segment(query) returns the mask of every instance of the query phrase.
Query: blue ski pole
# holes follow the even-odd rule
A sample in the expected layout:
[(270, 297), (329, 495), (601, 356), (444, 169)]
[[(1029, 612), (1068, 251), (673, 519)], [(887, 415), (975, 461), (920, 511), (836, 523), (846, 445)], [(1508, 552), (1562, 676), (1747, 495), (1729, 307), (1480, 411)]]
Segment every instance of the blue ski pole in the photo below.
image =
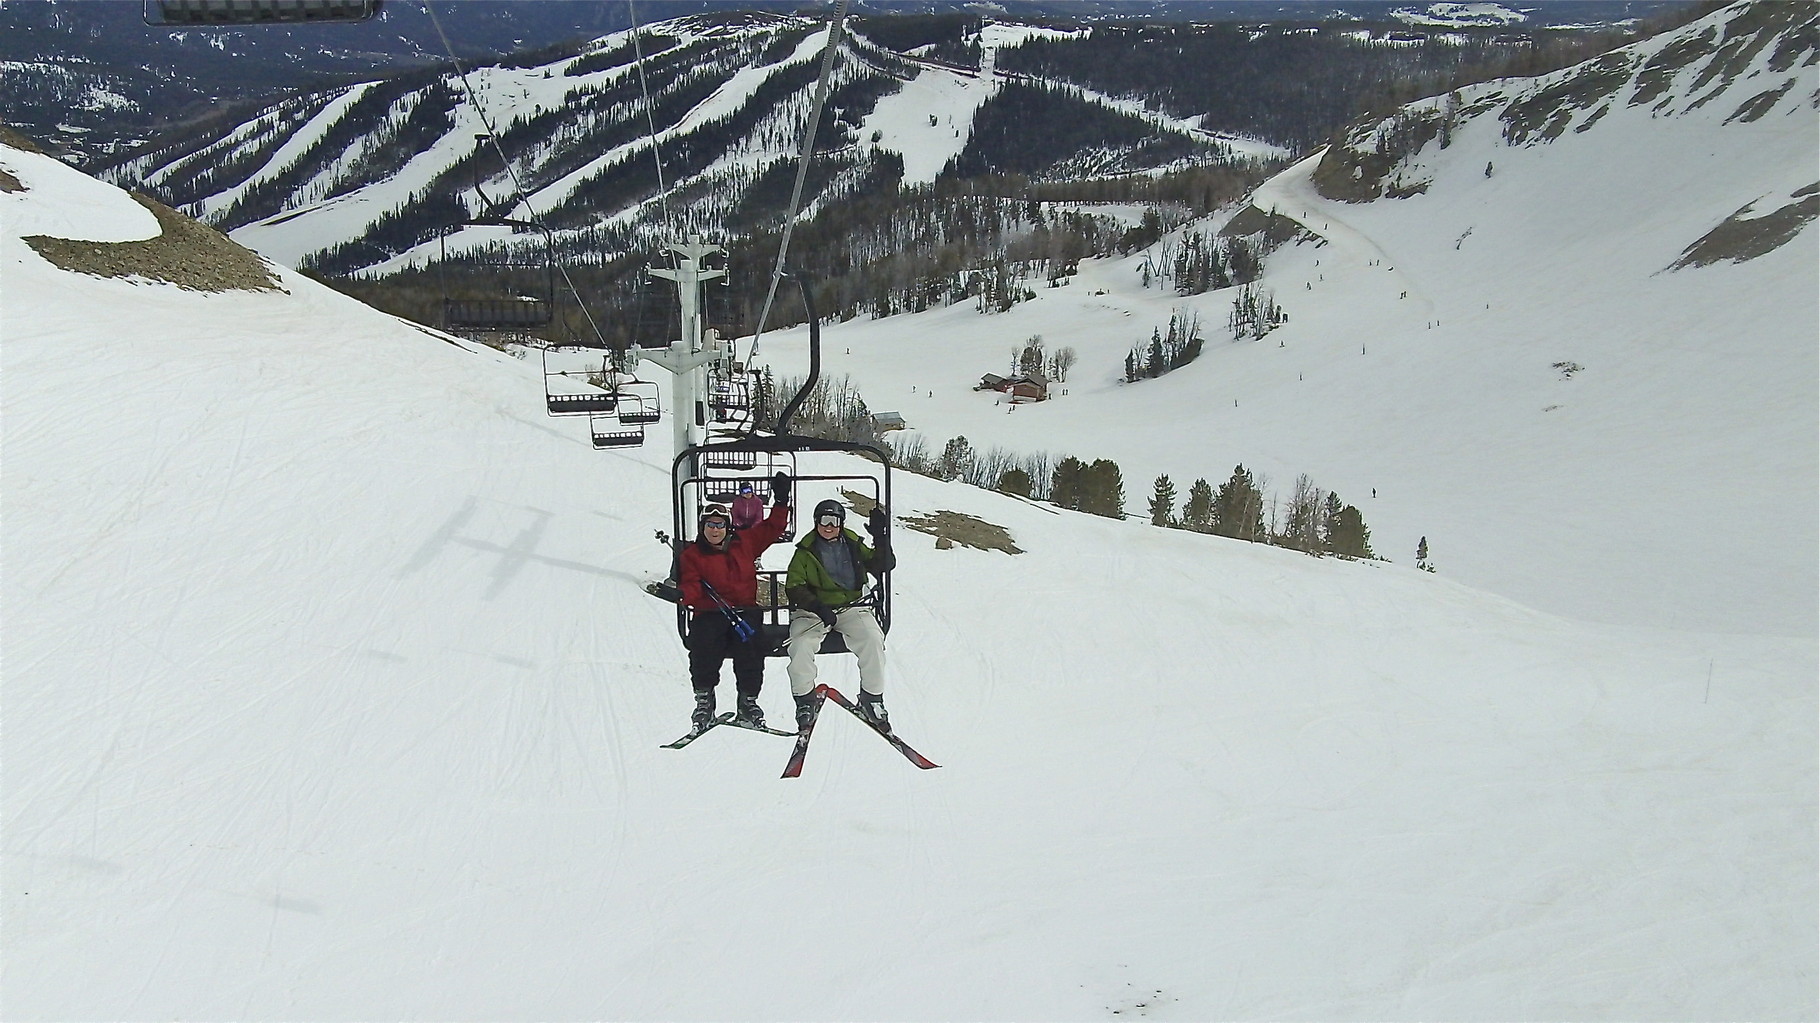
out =
[(737, 639), (742, 642), (750, 641), (756, 634), (756, 629), (722, 598), (713, 587), (704, 580), (702, 586), (727, 619)]

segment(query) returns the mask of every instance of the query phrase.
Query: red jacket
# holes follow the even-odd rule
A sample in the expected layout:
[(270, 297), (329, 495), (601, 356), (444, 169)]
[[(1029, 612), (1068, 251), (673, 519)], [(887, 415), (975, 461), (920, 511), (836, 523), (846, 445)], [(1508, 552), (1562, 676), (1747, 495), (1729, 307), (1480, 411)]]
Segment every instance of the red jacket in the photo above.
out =
[(757, 605), (756, 561), (761, 553), (784, 536), (788, 525), (788, 507), (780, 504), (773, 507), (766, 519), (750, 529), (733, 532), (723, 549), (716, 549), (699, 537), (685, 547), (680, 556), (679, 582), (685, 606), (699, 610), (717, 606), (701, 585), (704, 581), (711, 586), (725, 602), (734, 607), (752, 607)]

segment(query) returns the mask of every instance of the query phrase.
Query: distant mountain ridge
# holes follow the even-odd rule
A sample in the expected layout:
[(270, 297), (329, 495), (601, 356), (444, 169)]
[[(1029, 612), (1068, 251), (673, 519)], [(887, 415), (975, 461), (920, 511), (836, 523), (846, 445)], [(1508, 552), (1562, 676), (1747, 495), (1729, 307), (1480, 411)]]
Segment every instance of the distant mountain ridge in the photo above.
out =
[[(467, 82), (446, 70), (428, 70), (288, 98), (246, 118), (170, 136), (103, 173), (109, 181), (151, 190), (189, 214), (229, 230), (248, 228), (246, 241), (285, 261), (308, 263), (331, 273), (376, 266), (424, 265), (431, 245), (444, 254), (443, 231), (523, 191), (534, 214), (557, 232), (558, 246), (596, 253), (634, 244), (660, 216), (682, 218), (667, 229), (738, 235), (778, 227), (816, 71), (821, 22), (765, 12), (695, 14), (647, 26), (635, 45), (628, 32), (610, 34), (576, 47), (468, 67)], [(1214, 115), (1190, 97), (1165, 114), (1156, 100), (1137, 102), (1112, 78), (1116, 93), (995, 62), (989, 80), (981, 81), (980, 66), (1031, 39), (1055, 34), (1011, 24), (944, 15), (928, 20), (855, 17), (837, 67), (835, 91), (816, 142), (817, 172), (810, 177), (810, 208), (861, 194), (887, 194), (901, 183), (926, 183), (951, 172), (960, 178), (1007, 173), (1056, 178), (1155, 173), (1172, 167), (1245, 163), (1264, 151), (1209, 132)], [(1390, 40), (1380, 28), (1293, 37), (1300, 49), (1259, 70), (1284, 75), (1283, 60), (1362, 60), (1350, 76), (1310, 87), (1304, 79), (1297, 102), (1324, 91), (1343, 98), (1356, 78), (1383, 77), (1382, 65), (1455, 60), (1470, 37), (1480, 49), (1521, 43), (1493, 43), (1489, 36), (1461, 37), (1462, 42), (1420, 48)], [(1226, 34), (1243, 50), (1287, 36), (1266, 27)], [(1114, 52), (1132, 52), (1151, 41), (1147, 34), (1116, 37)], [(498, 244), (498, 233), (471, 233), (456, 249)], [(995, 130), (977, 131), (973, 115), (1001, 111)], [(1255, 116), (1231, 119), (1268, 139)], [(668, 196), (658, 190), (657, 159), (663, 159)], [(1254, 106), (1271, 104), (1267, 93), (1248, 99)]]
[[(486, 211), (534, 216), (569, 243), (598, 251), (668, 218), (673, 229), (737, 233), (778, 227), (814, 89), (827, 25), (806, 18), (760, 13), (698, 14), (603, 37), (570, 55), (468, 68), (465, 75), (428, 71), (287, 99), (246, 121), (171, 140), (103, 173), (108, 180), (147, 188), (194, 216), (231, 231), (258, 223), (259, 243), (278, 256), (338, 271), (381, 263), (441, 240), (442, 230)], [(933, 122), (958, 93), (970, 96), (959, 109), (976, 109), (996, 97), (1023, 96), (1025, 134), (1005, 147), (1025, 148), (1041, 129), (1074, 134), (1048, 146), (1046, 163), (1127, 174), (1178, 165), (1243, 159), (1230, 143), (1185, 122), (1084, 90), (1030, 79), (982, 82), (978, 69), (894, 50), (870, 40), (861, 24), (845, 37), (816, 143), (817, 161), (805, 206), (935, 178), (947, 160), (970, 161), (981, 170), (1009, 165), (1008, 151), (975, 148), (971, 123)], [(460, 244), (491, 245), (498, 232), (473, 232)]]
[[(392, 2), (373, 22), (361, 25), (274, 26), (228, 31), (175, 31), (145, 24), (140, 3), (81, 0), (11, 0), (0, 7), (1, 118), (42, 141), (63, 147), (75, 162), (94, 167), (166, 130), (227, 106), (270, 102), (286, 92), (399, 73), (447, 62), (449, 49), (461, 60), (482, 63), (626, 30), (636, 12), (646, 23), (692, 14), (741, 9), (791, 15), (805, 6), (795, 0), (667, 0), (663, 4), (580, 3), (563, 0), (464, 0), (434, 4), (435, 20), (423, 2)], [(1415, 4), (1370, 0), (1200, 3), (1177, 0), (1035, 0), (1010, 5), (931, 0), (858, 0), (851, 6), (856, 19), (922, 16), (1152, 22), (1243, 20), (1256, 23), (1334, 20), (1401, 21), (1433, 25), (1489, 23), (1447, 14), (1447, 9), (1492, 6), (1481, 4)], [(1527, 26), (1617, 24), (1685, 4), (1687, 0), (1571, 0), (1530, 7), (1514, 15)]]

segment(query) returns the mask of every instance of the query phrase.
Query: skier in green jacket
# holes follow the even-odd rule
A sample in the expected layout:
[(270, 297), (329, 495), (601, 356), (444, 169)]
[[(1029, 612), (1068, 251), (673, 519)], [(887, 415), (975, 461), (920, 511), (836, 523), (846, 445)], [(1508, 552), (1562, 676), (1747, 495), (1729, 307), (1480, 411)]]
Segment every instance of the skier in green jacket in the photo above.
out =
[(808, 698), (817, 681), (816, 654), (830, 628), (839, 632), (858, 661), (861, 691), (856, 705), (864, 716), (881, 729), (890, 730), (882, 699), (885, 673), (884, 634), (872, 604), (856, 604), (865, 592), (867, 575), (881, 576), (896, 564), (887, 535), (889, 519), (884, 509), (874, 507), (865, 526), (874, 544), (869, 547), (844, 526), (845, 508), (838, 500), (822, 500), (815, 508), (813, 528), (801, 538), (788, 568), (785, 585), (792, 607), (788, 644), (788, 673), (796, 703), (799, 730), (814, 717), (814, 703)]

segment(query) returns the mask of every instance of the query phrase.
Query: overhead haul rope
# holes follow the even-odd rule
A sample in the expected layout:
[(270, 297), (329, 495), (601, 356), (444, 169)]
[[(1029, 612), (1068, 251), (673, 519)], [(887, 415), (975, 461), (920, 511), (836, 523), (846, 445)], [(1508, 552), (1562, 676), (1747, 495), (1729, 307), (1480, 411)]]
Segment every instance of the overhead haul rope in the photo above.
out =
[(849, 0), (837, 0), (823, 55), (817, 88), (807, 129), (802, 143), (789, 212), (784, 224), (777, 257), (771, 277), (766, 298), (755, 327), (748, 363), (758, 355), (759, 339), (763, 332), (781, 280), (796, 217), (799, 211), (806, 177), (823, 109), (830, 90), (832, 67), (841, 39)]
[(530, 214), (530, 222), (545, 233), (546, 255), (554, 262), (577, 306), (586, 320), (590, 329), (603, 348), (607, 346), (604, 336), (588, 309), (565, 264), (554, 260), (554, 253), (549, 251), (550, 233), (503, 149), (499, 137), (448, 38), (430, 0), (423, 0), (423, 5), (450, 60), (455, 68), (469, 102), (487, 131), (487, 136), (512, 182), (519, 201)]
[(647, 82), (640, 39), (641, 29), (633, 0), (627, 0), (636, 67), (647, 121), (647, 134), (650, 139), (653, 158), (655, 163), (660, 206), (666, 231), (671, 237), (675, 237), (668, 200), (668, 189), (665, 181), (660, 142), (656, 131), (653, 106)]

